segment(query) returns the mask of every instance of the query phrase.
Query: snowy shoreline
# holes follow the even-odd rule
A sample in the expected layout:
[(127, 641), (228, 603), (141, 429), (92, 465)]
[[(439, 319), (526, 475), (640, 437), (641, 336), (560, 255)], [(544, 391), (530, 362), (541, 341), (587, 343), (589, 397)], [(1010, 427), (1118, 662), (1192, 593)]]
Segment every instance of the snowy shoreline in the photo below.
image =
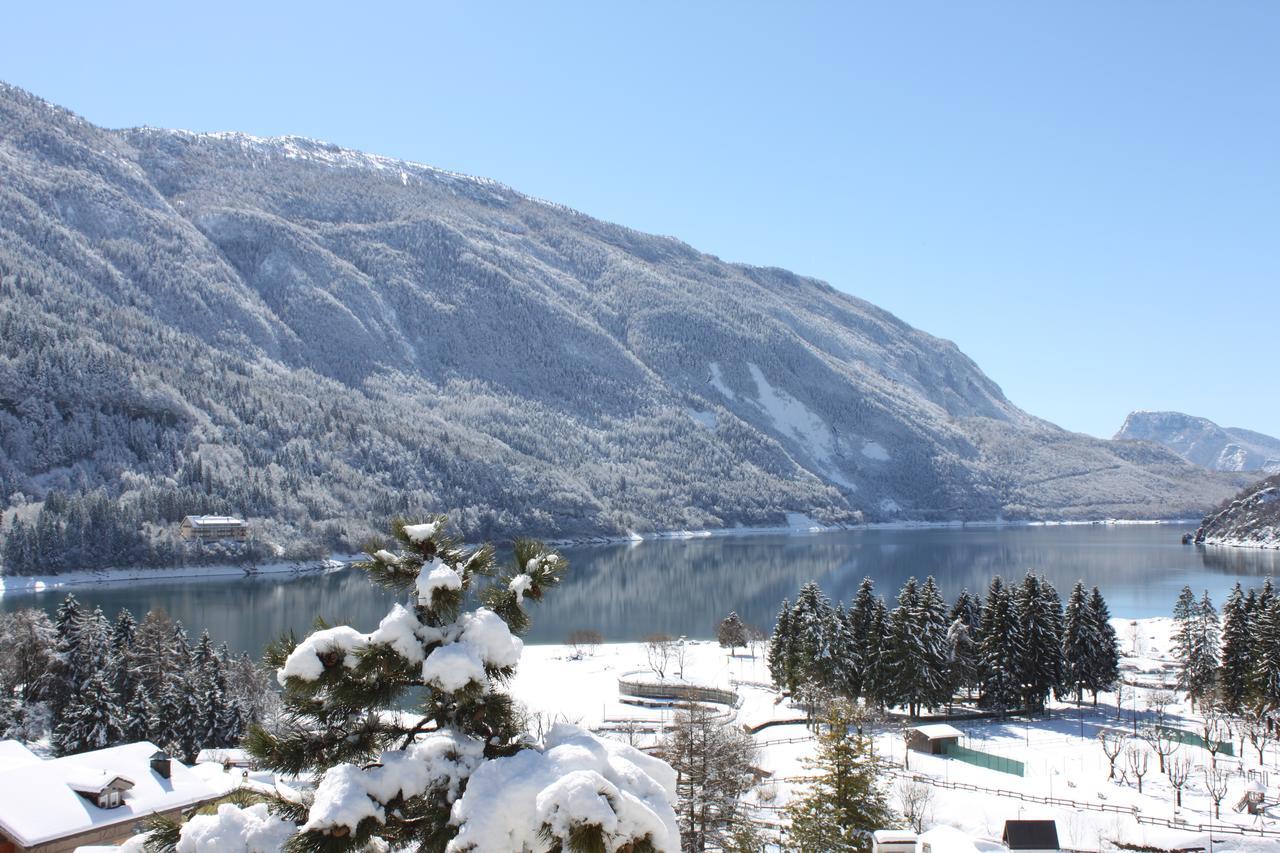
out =
[(249, 567), (220, 564), (152, 569), (140, 568), (122, 568), (91, 571), (75, 571), (52, 575), (12, 576), (0, 577), (0, 598), (16, 595), (29, 595), (66, 588), (99, 587), (132, 582), (219, 580), (232, 580), (268, 575), (311, 575), (326, 574), (347, 569), (351, 555), (304, 564), (297, 561), (276, 562)]
[(622, 536), (589, 536), (547, 540), (547, 544), (558, 547), (571, 547), (707, 538), (742, 537), (785, 534), (789, 535), (818, 534), (853, 531), (959, 529), (978, 528), (1022, 528), (1027, 527), (1200, 525), (1201, 519), (1133, 519), (1057, 520), (997, 520), (932, 522), (924, 521), (903, 521), (824, 525), (798, 513), (788, 515), (793, 524), (782, 526), (753, 527), (741, 526), (737, 527), (639, 533), (632, 532)]

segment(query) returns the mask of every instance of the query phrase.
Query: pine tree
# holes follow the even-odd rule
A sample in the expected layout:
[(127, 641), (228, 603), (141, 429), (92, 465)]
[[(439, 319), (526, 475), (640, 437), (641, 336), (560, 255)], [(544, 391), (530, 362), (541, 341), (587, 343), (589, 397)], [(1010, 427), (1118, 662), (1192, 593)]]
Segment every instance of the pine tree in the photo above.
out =
[(79, 691), (82, 686), (79, 664), (82, 657), (80, 647), (84, 637), (82, 624), (85, 618), (83, 610), (75, 596), (69, 593), (57, 609), (54, 622), (55, 630), (55, 652), (46, 694), (52, 717), (56, 720), (63, 716), (66, 705)]
[(905, 582), (899, 593), (896, 606), (889, 614), (887, 627), (888, 641), (885, 650), (885, 672), (886, 678), (884, 699), (888, 704), (905, 706), (911, 716), (917, 716), (922, 703), (929, 698), (925, 666), (926, 654), (919, 630), (920, 596), (918, 583), (913, 576)]
[[(561, 556), (536, 541), (516, 540), (511, 572), (499, 577), (492, 547), (467, 548), (443, 534), (444, 517), (422, 525), (393, 524), (397, 553), (375, 543), (361, 567), (374, 582), (405, 596), (369, 635), (345, 626), (321, 628), (299, 642), (284, 637), (267, 655), (284, 688), (282, 720), (270, 729), (254, 725), (244, 743), (263, 766), (280, 773), (309, 773), (318, 779), (314, 800), (304, 816), (296, 804), (276, 802), (278, 813), (307, 826), (289, 841), (291, 852), (360, 850), (371, 844), (426, 852), (468, 848), (489, 822), (507, 820), (513, 808), (508, 773), (528, 774), (551, 781), (538, 795), (540, 806), (555, 811), (540, 828), (547, 848), (568, 851), (621, 850), (648, 853), (676, 839), (654, 837), (654, 823), (643, 829), (607, 813), (620, 797), (643, 801), (664, 828), (676, 825), (664, 788), (639, 768), (649, 765), (643, 755), (620, 743), (605, 744), (580, 728), (558, 726), (538, 745), (521, 730), (515, 699), (501, 688), (513, 675), (523, 646), (516, 636), (529, 626), (524, 601), (538, 601), (558, 582), (567, 565)], [(575, 757), (575, 797), (562, 784), (564, 771), (539, 751), (563, 741)], [(414, 713), (388, 716), (382, 709), (402, 706), (412, 696)], [(613, 770), (614, 757), (632, 759), (626, 776)], [(589, 815), (576, 808), (585, 795), (593, 807)], [(596, 785), (593, 796), (580, 791), (582, 785)], [(478, 600), (482, 606), (467, 611), (467, 603)]]
[(870, 851), (872, 831), (893, 825), (894, 819), (882, 788), (879, 763), (869, 738), (859, 733), (861, 722), (857, 708), (847, 701), (839, 700), (830, 705), (823, 730), (819, 735), (816, 758), (805, 761), (805, 766), (816, 774), (807, 793), (792, 803), (787, 810), (791, 823), (790, 848), (802, 853), (840, 853), (844, 851)]
[(829, 673), (831, 690), (837, 695), (852, 697), (860, 679), (861, 663), (861, 652), (854, 641), (850, 626), (850, 617), (841, 604), (837, 604), (833, 611), (828, 632), (828, 645), (830, 653), (830, 664)]
[(946, 606), (934, 579), (931, 575), (921, 588), (916, 612), (914, 618), (922, 654), (920, 662), (921, 705), (930, 710), (950, 702), (953, 697), (949, 667), (951, 649), (947, 639), (948, 627)]
[(1251, 693), (1255, 701), (1268, 710), (1280, 709), (1280, 601), (1273, 595), (1266, 595), (1266, 588), (1258, 598), (1251, 632), (1255, 643), (1255, 660)]
[(1055, 589), (1032, 572), (1028, 572), (1015, 595), (1015, 610), (1018, 627), (1016, 634), (1018, 659), (1017, 664), (1017, 677), (1021, 687), (1023, 706), (1029, 710), (1043, 710), (1051, 691), (1061, 684), (1062, 656), (1061, 627), (1062, 621), (1059, 600)]
[(1175, 604), (1173, 611), (1173, 625), (1171, 637), (1171, 650), (1175, 659), (1180, 662), (1182, 670), (1180, 681), (1186, 681), (1185, 662), (1189, 659), (1194, 641), (1197, 601), (1190, 587), (1184, 585)]
[(847, 622), (851, 645), (857, 652), (857, 659), (849, 669), (847, 689), (850, 697), (855, 699), (872, 693), (875, 676), (881, 652), (881, 631), (877, 621), (877, 613), (883, 609), (883, 602), (875, 595), (873, 581), (868, 577), (863, 578), (847, 612)]
[(1217, 680), (1219, 697), (1224, 709), (1233, 714), (1240, 714), (1249, 695), (1254, 666), (1253, 645), (1245, 602), (1240, 583), (1238, 581), (1224, 604), (1221, 655), (1221, 663)]
[(791, 657), (790, 648), (792, 638), (791, 621), (791, 605), (788, 599), (784, 599), (776, 619), (766, 655), (766, 663), (774, 684), (780, 689), (789, 691), (793, 689), (793, 674), (790, 668)]
[(981, 685), (980, 702), (984, 707), (1005, 711), (1016, 708), (1022, 697), (1020, 677), (1019, 634), (1012, 597), (1000, 577), (996, 576), (991, 581), (982, 611), (979, 636), (979, 652)]
[(1212, 697), (1215, 689), (1218, 666), (1219, 642), (1220, 633), (1217, 613), (1206, 590), (1201, 600), (1193, 603), (1184, 624), (1178, 626), (1176, 646), (1180, 663), (1179, 686), (1184, 689), (1193, 704)]
[(802, 586), (791, 614), (791, 625), (792, 639), (788, 646), (789, 658), (788, 668), (794, 679), (793, 691), (817, 685), (830, 685), (833, 668), (829, 638), (833, 623), (833, 611), (829, 601), (815, 582), (811, 581)]
[(55, 750), (60, 756), (105, 748), (121, 742), (123, 735), (120, 725), (120, 708), (105, 672), (97, 672), (90, 676), (76, 695), (68, 702), (55, 726), (53, 744)]
[(1089, 681), (1089, 665), (1098, 641), (1096, 634), (1096, 621), (1091, 611), (1082, 580), (1076, 582), (1067, 603), (1064, 618), (1064, 628), (1062, 646), (1063, 668), (1063, 683), (1074, 690), (1076, 701), (1082, 701), (1084, 691)]
[(1098, 587), (1094, 586), (1091, 591), (1088, 606), (1089, 615), (1093, 623), (1093, 627), (1090, 633), (1093, 640), (1088, 656), (1086, 688), (1093, 694), (1093, 705), (1097, 704), (1098, 694), (1113, 687), (1119, 679), (1119, 646), (1117, 634), (1110, 621), (1110, 611)]

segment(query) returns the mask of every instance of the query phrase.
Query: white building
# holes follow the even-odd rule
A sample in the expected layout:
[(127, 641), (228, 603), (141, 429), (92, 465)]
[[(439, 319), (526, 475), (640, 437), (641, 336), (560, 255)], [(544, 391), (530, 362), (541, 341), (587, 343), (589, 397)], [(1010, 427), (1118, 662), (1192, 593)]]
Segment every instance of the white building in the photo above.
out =
[(86, 845), (119, 843), (137, 833), (142, 820), (153, 815), (177, 817), (183, 810), (217, 798), (221, 794), (189, 769), (146, 741), (48, 760), (42, 759), (14, 740), (0, 743), (0, 853), (65, 853)]
[(188, 515), (182, 520), (180, 529), (183, 539), (203, 541), (212, 541), (228, 539), (243, 540), (247, 538), (248, 526), (244, 520), (230, 516)]

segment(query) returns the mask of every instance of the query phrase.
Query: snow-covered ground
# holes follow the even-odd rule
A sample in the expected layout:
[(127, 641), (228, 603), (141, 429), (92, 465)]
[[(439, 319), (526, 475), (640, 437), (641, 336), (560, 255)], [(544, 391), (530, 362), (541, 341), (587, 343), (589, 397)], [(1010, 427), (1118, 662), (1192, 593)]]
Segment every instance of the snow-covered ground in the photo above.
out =
[[(1267, 801), (1280, 800), (1280, 745), (1269, 745), (1262, 766), (1249, 743), (1241, 754), (1238, 735), (1235, 757), (1218, 756), (1218, 765), (1231, 773), (1220, 819), (1214, 819), (1202, 768), (1210, 763), (1209, 753), (1199, 747), (1181, 746), (1174, 757), (1189, 758), (1197, 765), (1184, 789), (1182, 808), (1174, 809), (1173, 791), (1152, 752), (1140, 795), (1130, 772), (1128, 783), (1108, 779), (1108, 762), (1096, 737), (1103, 728), (1133, 732), (1135, 707), (1138, 727), (1155, 716), (1148, 702), (1173, 675), (1169, 644), (1170, 619), (1113, 620), (1122, 646), (1123, 679), (1151, 686), (1124, 690), (1118, 715), (1116, 694), (1103, 694), (1097, 704), (1054, 703), (1049, 718), (957, 721), (964, 746), (1025, 763), (1025, 776), (1012, 775), (937, 756), (910, 753), (910, 771), (902, 769), (904, 747), (896, 723), (880, 727), (875, 737), (877, 752), (890, 762), (890, 790), (912, 775), (928, 781), (933, 796), (926, 825), (949, 824), (978, 837), (999, 838), (1005, 819), (1056, 819), (1063, 846), (1080, 850), (1114, 849), (1114, 841), (1165, 848), (1205, 842), (1209, 825), (1222, 827), (1214, 833), (1214, 850), (1280, 850), (1280, 808), (1270, 817), (1257, 818), (1234, 811), (1252, 771), (1267, 787)], [(734, 723), (754, 728), (765, 722), (795, 720), (804, 715), (772, 690), (763, 656), (739, 649), (733, 656), (710, 640), (685, 643), (683, 667), (673, 655), (661, 680), (650, 666), (645, 643), (606, 644), (578, 655), (569, 646), (527, 646), (511, 690), (529, 707), (535, 727), (563, 720), (608, 732), (642, 747), (653, 743), (673, 712), (667, 702), (624, 696), (618, 682), (681, 683), (735, 691), (738, 706), (720, 706)], [(813, 754), (813, 741), (803, 723), (773, 725), (756, 733), (760, 767), (771, 775), (757, 795), (766, 806), (782, 806), (804, 786), (804, 759)], [(1166, 708), (1167, 724), (1194, 731), (1201, 718), (1180, 700)], [(1278, 833), (1272, 838), (1249, 838), (1227, 833), (1227, 827), (1262, 828)], [(1183, 822), (1187, 829), (1143, 823), (1139, 820)], [(975, 791), (946, 787), (958, 783), (984, 789)]]

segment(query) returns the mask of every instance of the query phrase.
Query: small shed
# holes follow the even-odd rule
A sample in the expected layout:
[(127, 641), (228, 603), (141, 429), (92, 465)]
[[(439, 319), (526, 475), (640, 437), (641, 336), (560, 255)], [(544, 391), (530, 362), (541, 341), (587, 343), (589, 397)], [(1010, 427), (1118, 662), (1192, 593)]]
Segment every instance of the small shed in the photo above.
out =
[(1028, 851), (1028, 853), (1058, 853), (1060, 849), (1055, 820), (1010, 820), (1005, 822), (1001, 840), (1012, 851)]
[(914, 726), (907, 730), (907, 747), (912, 750), (923, 753), (936, 755), (944, 754), (947, 744), (957, 745), (963, 733), (951, 725), (939, 723)]
[(908, 830), (884, 829), (873, 831), (872, 853), (915, 853), (917, 838), (917, 834)]

